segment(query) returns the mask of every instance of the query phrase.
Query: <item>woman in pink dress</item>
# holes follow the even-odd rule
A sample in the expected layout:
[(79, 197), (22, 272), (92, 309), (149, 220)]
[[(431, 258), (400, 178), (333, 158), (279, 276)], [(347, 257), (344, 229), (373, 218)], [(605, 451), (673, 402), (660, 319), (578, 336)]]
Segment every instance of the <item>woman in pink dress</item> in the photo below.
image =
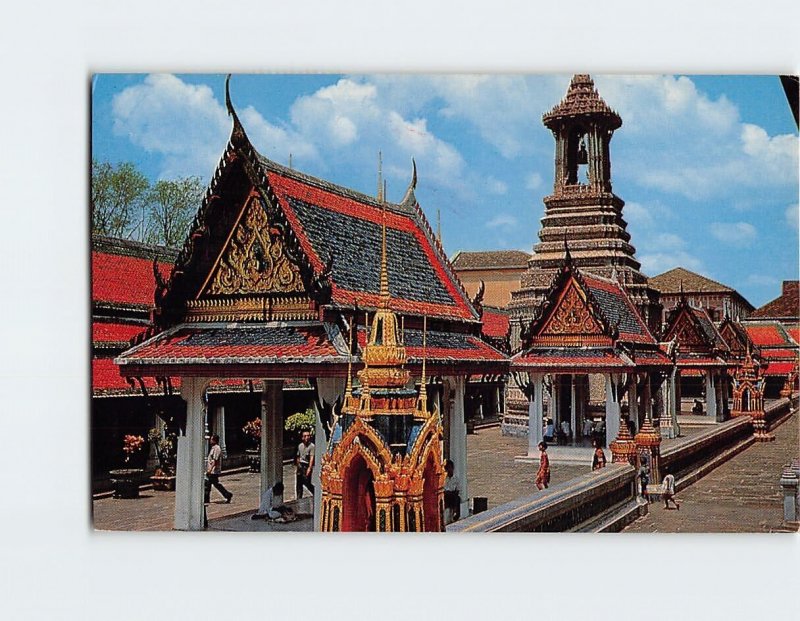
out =
[(540, 462), (535, 481), (537, 488), (540, 490), (547, 488), (550, 480), (550, 474), (549, 459), (546, 451), (548, 446), (545, 442), (541, 442), (537, 445), (540, 451)]

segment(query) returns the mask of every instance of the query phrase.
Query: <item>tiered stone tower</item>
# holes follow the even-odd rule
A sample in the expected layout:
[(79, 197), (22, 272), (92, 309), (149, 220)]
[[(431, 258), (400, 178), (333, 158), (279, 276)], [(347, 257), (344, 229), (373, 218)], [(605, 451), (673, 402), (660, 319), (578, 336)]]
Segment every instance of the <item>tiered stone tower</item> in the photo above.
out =
[(599, 95), (589, 75), (574, 75), (563, 100), (543, 116), (543, 122), (553, 133), (556, 142), (555, 157), (555, 177), (553, 194), (544, 198), (545, 211), (539, 236), (540, 242), (533, 247), (534, 254), (521, 280), (521, 289), (511, 294), (512, 326), (511, 343), (513, 349), (519, 345), (519, 320), (530, 321), (544, 302), (545, 296), (564, 258), (566, 245), (576, 266), (583, 271), (618, 280), (624, 287), (653, 333), (658, 333), (661, 316), (658, 291), (648, 286), (647, 277), (640, 272), (640, 263), (634, 258), (635, 248), (631, 245), (626, 223), (622, 216), (624, 201), (613, 193), (611, 180), (610, 141), (614, 131), (622, 126), (622, 120)]

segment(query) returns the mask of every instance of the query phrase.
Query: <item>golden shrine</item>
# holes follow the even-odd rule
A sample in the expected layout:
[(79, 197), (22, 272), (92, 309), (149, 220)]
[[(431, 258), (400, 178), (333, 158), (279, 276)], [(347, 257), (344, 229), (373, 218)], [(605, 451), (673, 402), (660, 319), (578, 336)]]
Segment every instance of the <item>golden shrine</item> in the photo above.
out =
[(343, 406), (332, 433), (328, 450), (321, 460), (322, 501), (320, 531), (430, 532), (444, 530), (444, 472), (441, 454), (442, 427), (439, 412), (428, 407), (424, 357), (419, 395), (411, 384), (409, 388), (410, 372), (404, 368), (406, 356), (402, 327), (391, 308), (386, 257), (386, 227), (383, 221), (380, 278), (380, 305), (372, 319), (368, 340), (363, 351), (364, 368), (357, 374), (361, 385), (354, 390), (350, 362)]
[(755, 441), (771, 441), (776, 438), (767, 431), (765, 417), (763, 393), (764, 381), (759, 364), (753, 357), (748, 347), (743, 363), (736, 369), (733, 379), (733, 407), (731, 413), (732, 417), (751, 416), (754, 432)]

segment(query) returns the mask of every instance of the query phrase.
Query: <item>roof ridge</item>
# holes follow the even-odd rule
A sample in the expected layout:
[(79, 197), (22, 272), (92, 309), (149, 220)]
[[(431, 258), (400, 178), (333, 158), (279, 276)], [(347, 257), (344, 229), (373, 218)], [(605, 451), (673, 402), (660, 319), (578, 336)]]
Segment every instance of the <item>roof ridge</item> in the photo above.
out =
[(269, 171), (278, 173), (296, 180), (311, 184), (323, 190), (327, 191), (368, 204), (381, 210), (384, 206), (393, 212), (408, 216), (413, 215), (413, 210), (402, 204), (385, 201), (380, 201), (376, 198), (358, 191), (282, 165), (264, 156), (252, 147), (259, 162)]
[(93, 251), (101, 252), (118, 255), (135, 257), (150, 260), (156, 257), (163, 261), (170, 261), (174, 262), (180, 249), (176, 248), (142, 242), (128, 239), (92, 234), (91, 243)]
[[(648, 281), (652, 281), (672, 273), (680, 271), (688, 274), (701, 280), (712, 283), (721, 287), (723, 290), (732, 292), (736, 290), (725, 284), (681, 266), (678, 266), (667, 271), (652, 277), (648, 278)], [(686, 283), (684, 283), (684, 290), (686, 287)]]

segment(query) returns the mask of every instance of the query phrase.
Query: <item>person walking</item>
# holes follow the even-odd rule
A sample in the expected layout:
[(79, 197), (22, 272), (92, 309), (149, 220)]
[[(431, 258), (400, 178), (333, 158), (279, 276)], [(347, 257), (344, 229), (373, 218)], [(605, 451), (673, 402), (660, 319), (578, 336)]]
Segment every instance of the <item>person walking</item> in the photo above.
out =
[(548, 487), (550, 480), (550, 474), (549, 459), (547, 453), (547, 445), (545, 442), (541, 442), (537, 445), (540, 451), (540, 462), (535, 481), (536, 486), (540, 490), (545, 489)]
[(461, 504), (460, 489), (460, 480), (454, 476), (454, 462), (448, 458), (445, 464), (446, 477), (444, 487), (445, 524), (449, 524), (456, 521), (460, 518), (460, 508)]
[(302, 498), (304, 485), (310, 491), (313, 497), (314, 491), (314, 487), (312, 481), (312, 475), (315, 458), (315, 446), (311, 439), (311, 431), (303, 431), (301, 435), (301, 441), (298, 446), (295, 459), (296, 471), (296, 496), (298, 500)]
[(226, 500), (226, 503), (230, 503), (234, 494), (227, 490), (219, 481), (219, 477), (221, 472), (222, 452), (219, 443), (219, 436), (215, 434), (210, 437), (210, 448), (207, 459), (207, 469), (205, 485), (205, 502), (207, 505), (210, 501), (211, 486), (214, 486)]
[(649, 464), (650, 460), (649, 455), (645, 450), (640, 455), (640, 464), (638, 474), (640, 482), (641, 492), (642, 497), (649, 503), (650, 501), (649, 494), (647, 489), (649, 482), (650, 469)]
[(680, 505), (675, 498), (675, 477), (669, 470), (663, 480), (663, 489), (662, 496), (665, 504), (664, 508), (669, 510), (669, 502), (672, 501), (676, 509), (680, 510)]

